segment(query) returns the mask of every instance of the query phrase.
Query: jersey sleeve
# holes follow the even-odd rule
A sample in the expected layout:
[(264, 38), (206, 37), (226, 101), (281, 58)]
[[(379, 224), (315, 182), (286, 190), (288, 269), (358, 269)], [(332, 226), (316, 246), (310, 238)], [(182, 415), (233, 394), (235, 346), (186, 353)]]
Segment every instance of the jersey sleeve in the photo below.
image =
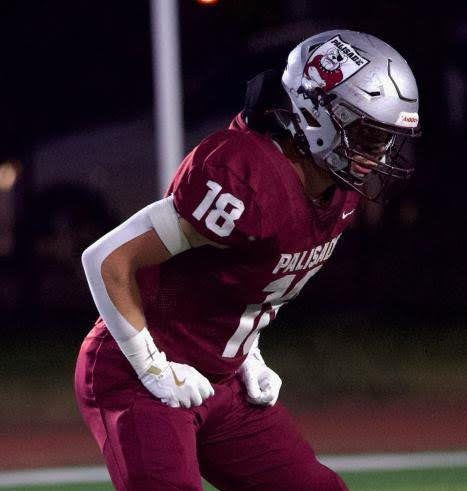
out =
[(202, 142), (184, 161), (171, 186), (176, 210), (186, 220), (202, 235), (215, 242), (229, 246), (241, 245), (262, 238), (262, 224), (261, 215), (254, 190), (250, 179), (255, 163), (247, 143), (242, 138), (225, 131)]

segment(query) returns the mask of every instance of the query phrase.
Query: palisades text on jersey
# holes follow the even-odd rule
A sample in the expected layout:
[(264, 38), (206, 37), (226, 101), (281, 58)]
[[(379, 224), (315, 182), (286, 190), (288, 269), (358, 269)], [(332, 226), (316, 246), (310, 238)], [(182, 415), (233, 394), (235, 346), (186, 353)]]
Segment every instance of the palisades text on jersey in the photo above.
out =
[(273, 275), (279, 272), (285, 273), (286, 272), (291, 272), (301, 270), (310, 269), (319, 264), (327, 260), (332, 254), (338, 241), (342, 234), (340, 234), (322, 245), (318, 245), (310, 250), (294, 253), (282, 253), (278, 262), (273, 271)]

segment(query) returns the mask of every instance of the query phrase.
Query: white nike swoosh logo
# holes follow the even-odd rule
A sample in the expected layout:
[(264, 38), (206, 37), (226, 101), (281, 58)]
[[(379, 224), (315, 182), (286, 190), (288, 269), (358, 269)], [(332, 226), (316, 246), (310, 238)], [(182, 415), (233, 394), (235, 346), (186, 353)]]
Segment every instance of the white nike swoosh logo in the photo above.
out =
[(352, 214), (355, 210), (355, 209), (350, 210), (352, 211), (347, 212), (343, 212), (342, 215), (342, 219), (345, 219)]

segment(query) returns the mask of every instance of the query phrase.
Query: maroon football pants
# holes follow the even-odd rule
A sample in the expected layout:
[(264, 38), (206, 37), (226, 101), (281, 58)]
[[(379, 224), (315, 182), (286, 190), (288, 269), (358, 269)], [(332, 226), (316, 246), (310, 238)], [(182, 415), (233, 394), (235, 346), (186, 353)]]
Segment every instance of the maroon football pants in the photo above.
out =
[(213, 384), (216, 393), (199, 407), (188, 409), (168, 407), (152, 396), (139, 381), (108, 332), (93, 330), (84, 342), (78, 357), (75, 378), (75, 386), (79, 408), (103, 454), (115, 488), (119, 491), (162, 491), (169, 490), (202, 491), (201, 475), (222, 491), (346, 491), (346, 486), (336, 474), (318, 462), (311, 448), (298, 433), (284, 407), (279, 402), (273, 407), (259, 407), (247, 403), (243, 384), (235, 377), (221, 384)]

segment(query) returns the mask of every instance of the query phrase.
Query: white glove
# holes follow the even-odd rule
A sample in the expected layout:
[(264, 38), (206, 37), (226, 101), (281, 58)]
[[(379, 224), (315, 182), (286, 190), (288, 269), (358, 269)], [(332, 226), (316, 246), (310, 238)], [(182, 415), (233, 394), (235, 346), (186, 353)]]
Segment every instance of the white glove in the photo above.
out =
[(164, 403), (172, 407), (182, 407), (189, 408), (192, 406), (200, 406), (204, 400), (210, 396), (214, 395), (214, 390), (207, 378), (205, 377), (194, 368), (188, 365), (173, 362), (169, 362), (167, 367), (161, 373), (155, 372), (161, 370), (152, 365), (149, 370), (140, 377), (140, 380), (147, 389)]
[(241, 376), (247, 390), (248, 397), (248, 401), (253, 404), (274, 406), (278, 398), (280, 389), (282, 382), (281, 378), (271, 369), (266, 365), (257, 346), (253, 346), (244, 362), (241, 366), (240, 371)]
[(144, 386), (165, 404), (171, 407), (183, 407), (188, 408), (201, 405), (203, 400), (214, 394), (214, 390), (208, 379), (191, 366), (167, 361), (164, 353), (158, 350), (148, 330), (144, 329), (128, 340), (118, 342), (120, 348), (132, 365)]

